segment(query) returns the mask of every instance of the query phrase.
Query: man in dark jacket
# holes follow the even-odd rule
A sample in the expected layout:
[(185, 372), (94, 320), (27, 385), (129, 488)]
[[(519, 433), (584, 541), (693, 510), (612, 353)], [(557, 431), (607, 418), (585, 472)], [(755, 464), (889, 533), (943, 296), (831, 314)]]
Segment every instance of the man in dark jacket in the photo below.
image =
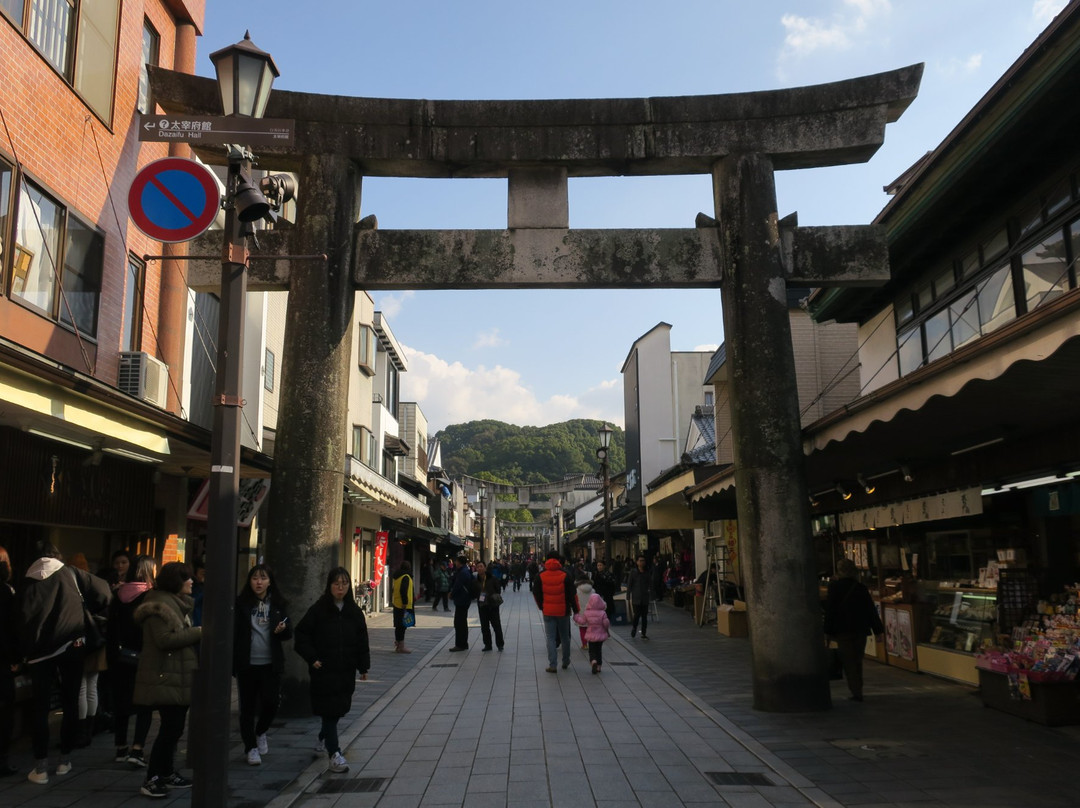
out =
[(872, 631), (879, 640), (885, 632), (878, 611), (866, 586), (856, 579), (857, 567), (851, 560), (844, 558), (837, 563), (837, 576), (828, 586), (824, 628), (826, 636), (837, 643), (843, 669), (853, 701), (863, 702), (863, 680), (862, 667), (867, 637)]
[(40, 546), (38, 558), (27, 571), (19, 603), (21, 622), (19, 637), (20, 648), (28, 663), (33, 689), (31, 736), (36, 765), (27, 778), (37, 784), (48, 784), (47, 760), (49, 741), (48, 717), (54, 683), (59, 680), (62, 712), (60, 754), (56, 773), (63, 776), (71, 771), (70, 753), (78, 737), (78, 697), (82, 679), (87, 630), (84, 615), (84, 604), (91, 613), (104, 615), (111, 598), (110, 588), (105, 580), (64, 564), (56, 547), (46, 542)]
[(468, 616), (473, 597), (473, 586), (474, 576), (467, 564), (464, 556), (457, 556), (454, 561), (455, 569), (451, 583), (450, 596), (455, 606), (454, 617), (455, 645), (448, 650), (452, 652), (464, 651), (468, 649)]
[(647, 640), (647, 627), (649, 604), (651, 600), (652, 584), (650, 575), (644, 555), (637, 557), (636, 566), (630, 571), (627, 582), (627, 601), (633, 613), (631, 634), (632, 638), (636, 636), (639, 621), (640, 621), (642, 638)]
[(557, 659), (556, 637), (558, 636), (562, 649), (562, 668), (567, 669), (570, 663), (570, 629), (571, 615), (577, 612), (576, 590), (573, 579), (562, 567), (557, 552), (550, 551), (533, 590), (533, 595), (538, 607), (542, 611), (547, 643), (548, 666), (545, 670), (550, 673), (557, 673), (556, 665)]
[(592, 579), (594, 591), (604, 599), (607, 614), (610, 621), (614, 616), (614, 597), (619, 588), (613, 575), (607, 568), (606, 562), (602, 559), (597, 559)]

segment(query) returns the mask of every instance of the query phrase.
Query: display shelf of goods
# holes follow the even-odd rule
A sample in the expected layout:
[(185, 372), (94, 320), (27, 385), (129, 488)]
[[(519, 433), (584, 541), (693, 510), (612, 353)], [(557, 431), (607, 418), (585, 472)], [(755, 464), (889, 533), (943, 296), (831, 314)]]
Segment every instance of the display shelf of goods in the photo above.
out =
[(930, 619), (931, 627), (928, 644), (936, 647), (973, 654), (995, 641), (996, 604), (996, 593), (992, 590), (964, 589), (951, 589), (939, 588), (937, 602)]

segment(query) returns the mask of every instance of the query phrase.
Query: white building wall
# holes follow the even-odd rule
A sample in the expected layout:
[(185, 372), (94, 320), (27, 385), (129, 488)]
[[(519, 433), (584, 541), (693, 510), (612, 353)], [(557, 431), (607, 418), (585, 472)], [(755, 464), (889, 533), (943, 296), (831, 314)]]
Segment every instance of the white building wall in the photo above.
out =
[(274, 389), (265, 393), (264, 400), (264, 427), (276, 430), (278, 418), (280, 394), (283, 381), (284, 335), (287, 312), (288, 291), (266, 292), (267, 303), (266, 308), (266, 347), (273, 352), (275, 359), (275, 370)]
[(673, 395), (673, 435), (676, 441), (675, 450), (675, 463), (680, 459), (685, 441), (690, 429), (694, 411), (697, 406), (705, 404), (705, 393), (713, 391), (711, 386), (704, 383), (711, 357), (711, 352), (673, 352), (671, 356), (671, 372)]
[(899, 363), (896, 355), (897, 341), (894, 312), (891, 303), (872, 319), (858, 327), (861, 391), (863, 396), (898, 379), (899, 379)]
[(348, 438), (348, 452), (352, 454), (352, 432), (355, 425), (367, 426), (375, 432), (372, 422), (372, 403), (375, 377), (370, 377), (360, 370), (358, 365), (359, 353), (359, 342), (362, 330), (359, 326), (364, 325), (370, 326), (374, 318), (374, 301), (366, 292), (359, 292), (355, 294), (354, 309), (354, 323), (351, 336), (351, 350), (349, 384), (348, 420), (346, 426)]
[(642, 337), (637, 343), (639, 374), (639, 426), (641, 457), (641, 480), (637, 483), (643, 485), (677, 462), (678, 440), (675, 434), (674, 397), (671, 381), (670, 327), (665, 324)]

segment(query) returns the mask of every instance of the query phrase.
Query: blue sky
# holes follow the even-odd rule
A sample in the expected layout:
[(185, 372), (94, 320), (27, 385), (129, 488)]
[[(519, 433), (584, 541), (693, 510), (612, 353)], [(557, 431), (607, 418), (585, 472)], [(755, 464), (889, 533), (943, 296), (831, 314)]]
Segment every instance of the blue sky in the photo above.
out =
[[(1065, 0), (681, 0), (665, 4), (635, 0), (549, 0), (545, 3), (325, 0), (315, 2), (208, 0), (206, 29), (199, 45), (198, 73), (212, 75), (208, 53), (239, 40), (248, 28), (256, 45), (272, 53), (281, 73), (277, 88), (351, 96), (445, 99), (574, 98), (672, 96), (754, 91), (835, 81), (925, 62), (920, 95), (901, 119), (888, 127), (885, 144), (866, 165), (781, 173), (776, 177), (779, 214), (798, 212), (800, 224), (867, 224), (888, 200), (881, 188), (939, 143), (1065, 4)], [(572, 418), (597, 418), (623, 425), (621, 366), (633, 341), (661, 321), (670, 323), (673, 350), (710, 350), (724, 339), (718, 290), (580, 291), (380, 292), (374, 298), (406, 352), (410, 370), (403, 378), (403, 399), (419, 402), (434, 432), (450, 423), (489, 417), (522, 425), (542, 425)], [(376, 214), (381, 228), (503, 228), (506, 224), (506, 181), (367, 179), (363, 188), (362, 214)], [(571, 227), (692, 227), (697, 212), (713, 213), (708, 177), (571, 180)]]

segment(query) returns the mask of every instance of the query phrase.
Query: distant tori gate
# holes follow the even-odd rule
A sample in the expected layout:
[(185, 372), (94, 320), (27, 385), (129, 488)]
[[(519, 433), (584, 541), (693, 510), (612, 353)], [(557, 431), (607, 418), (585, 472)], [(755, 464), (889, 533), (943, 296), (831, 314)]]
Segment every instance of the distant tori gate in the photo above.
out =
[[(298, 605), (320, 590), (339, 538), (345, 459), (344, 431), (354, 290), (402, 289), (720, 287), (729, 367), (740, 548), (748, 601), (755, 708), (771, 711), (821, 710), (830, 706), (800, 433), (800, 423), (785, 287), (878, 284), (889, 278), (887, 246), (881, 229), (870, 226), (804, 228), (777, 216), (774, 171), (865, 162), (881, 147), (886, 124), (896, 120), (916, 96), (923, 66), (829, 84), (768, 92), (672, 98), (528, 101), (444, 101), (367, 99), (274, 91), (266, 116), (295, 120), (294, 143), (260, 149), (260, 167), (297, 172), (300, 186), (296, 227), (259, 234), (261, 255), (329, 255), (327, 264), (252, 261), (250, 289), (289, 289), (289, 304), (267, 554), (291, 573), (280, 578), (284, 595)], [(360, 215), (362, 177), (508, 178), (508, 222), (505, 231), (384, 231)], [(568, 177), (709, 174), (714, 182), (715, 219), (700, 214), (695, 229), (569, 230)], [(153, 68), (153, 98), (170, 113), (219, 114), (218, 86), (211, 80)], [(286, 672), (286, 702), (305, 701), (305, 672), (298, 663)], [(192, 286), (216, 287), (220, 266), (192, 265)], [(193, 251), (215, 253), (218, 246), (205, 241)], [(219, 152), (202, 152), (220, 163)]]

